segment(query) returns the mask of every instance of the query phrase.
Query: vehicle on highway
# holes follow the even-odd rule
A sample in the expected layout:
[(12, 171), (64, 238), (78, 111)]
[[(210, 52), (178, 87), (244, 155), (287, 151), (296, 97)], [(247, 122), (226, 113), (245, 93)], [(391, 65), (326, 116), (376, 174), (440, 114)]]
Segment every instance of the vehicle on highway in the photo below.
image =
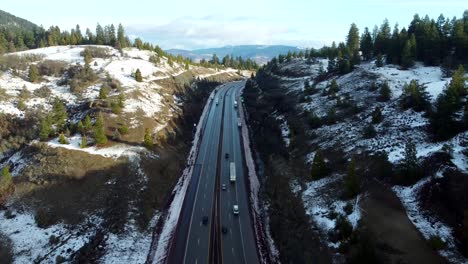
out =
[(239, 209), (238, 205), (233, 205), (233, 213), (234, 215), (238, 215), (239, 213)]
[(203, 216), (202, 221), (203, 225), (207, 225), (208, 223), (208, 216)]
[(223, 234), (226, 234), (228, 231), (227, 227), (223, 226), (222, 226), (221, 230)]
[(234, 102), (234, 108), (237, 108), (238, 104), (236, 100)]
[(237, 122), (238, 127), (241, 127), (241, 119), (239, 118), (238, 117)]
[(229, 159), (229, 153), (225, 153), (225, 159)]
[(235, 164), (236, 163), (232, 162), (230, 164), (230, 179), (231, 183), (234, 183), (236, 180), (236, 171)]
[(227, 187), (226, 188), (226, 184), (223, 183), (222, 186), (222, 190), (225, 191)]

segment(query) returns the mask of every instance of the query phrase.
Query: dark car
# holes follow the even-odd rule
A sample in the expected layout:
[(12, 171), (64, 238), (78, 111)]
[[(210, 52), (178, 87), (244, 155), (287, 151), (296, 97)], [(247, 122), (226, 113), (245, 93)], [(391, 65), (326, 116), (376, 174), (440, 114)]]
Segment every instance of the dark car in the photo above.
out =
[(202, 221), (203, 225), (207, 225), (208, 223), (208, 216), (203, 216)]
[(223, 183), (222, 186), (222, 190), (225, 191), (227, 187), (226, 188), (226, 184)]
[(223, 225), (221, 230), (223, 234), (226, 234), (228, 231), (227, 227), (224, 226)]
[(229, 159), (229, 153), (225, 153), (225, 159)]

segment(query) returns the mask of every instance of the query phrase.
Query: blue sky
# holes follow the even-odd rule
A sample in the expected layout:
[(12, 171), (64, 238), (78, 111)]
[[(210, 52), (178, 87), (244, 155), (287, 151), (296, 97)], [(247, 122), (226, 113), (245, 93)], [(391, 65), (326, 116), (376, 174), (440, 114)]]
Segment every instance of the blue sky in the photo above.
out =
[(57, 25), (62, 29), (70, 29), (79, 23), (83, 30), (87, 27), (93, 30), (98, 22), (102, 25), (122, 23), (130, 36), (139, 36), (145, 40), (158, 44), (165, 49), (170, 48), (181, 48), (188, 49), (247, 44), (282, 44), (306, 47), (319, 47), (334, 40), (343, 41), (352, 22), (357, 24), (361, 33), (366, 25), (371, 29), (375, 24), (380, 25), (386, 17), (392, 26), (398, 21), (400, 28), (407, 26), (416, 12), (421, 16), (428, 15), (435, 20), (442, 12), (446, 17), (461, 16), (468, 7), (466, 0), (371, 0), (341, 1), (325, 0), (254, 1), (242, 0), (230, 1), (212, 0), (184, 1), (179, 0), (161, 1), (148, 0), (132, 1), (83, 0), (77, 1), (50, 0), (46, 1), (28, 0), (3, 1), (0, 9), (29, 20), (46, 28), (52, 25)]

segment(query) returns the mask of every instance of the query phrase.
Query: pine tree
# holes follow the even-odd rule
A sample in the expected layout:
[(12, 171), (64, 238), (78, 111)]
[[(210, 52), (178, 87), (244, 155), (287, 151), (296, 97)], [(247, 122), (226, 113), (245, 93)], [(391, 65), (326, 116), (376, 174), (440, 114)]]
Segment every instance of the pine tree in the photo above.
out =
[(85, 48), (84, 51), (84, 60), (85, 64), (89, 64), (88, 65), (91, 63), (92, 57), (91, 52), (89, 48)]
[(379, 91), (379, 96), (378, 100), (382, 102), (386, 102), (386, 101), (390, 100), (391, 96), (391, 92), (390, 88), (388, 84), (389, 83), (385, 81), (385, 82), (381, 84)]
[(311, 179), (313, 180), (317, 180), (322, 178), (328, 175), (329, 171), (329, 170), (322, 155), (322, 153), (320, 149), (318, 149), (315, 154), (312, 165), (311, 172)]
[(353, 197), (357, 195), (360, 191), (360, 179), (357, 173), (356, 168), (356, 164), (355, 159), (353, 156), (352, 158), (349, 164), (348, 163), (347, 173), (344, 179), (344, 182), (347, 194), (349, 197)]
[(84, 121), (83, 126), (85, 131), (89, 131), (92, 127), (91, 117), (90, 119), (89, 115), (86, 115)]
[(52, 118), (53, 116), (52, 122), (56, 124), (59, 129), (63, 129), (65, 127), (66, 123), (67, 115), (67, 111), (65, 106), (63, 102), (57, 97), (56, 97), (53, 102), (52, 107)]
[(408, 141), (405, 146), (405, 154), (402, 165), (404, 181), (407, 182), (414, 182), (416, 179), (417, 181), (419, 165), (418, 164), (417, 153), (415, 144), (411, 141)]
[(29, 73), (28, 75), (30, 82), (35, 83), (39, 81), (40, 77), (38, 69), (36, 66), (36, 65), (31, 64), (29, 68)]
[(80, 148), (86, 148), (87, 146), (87, 140), (86, 136), (83, 135), (81, 138)]
[(438, 97), (435, 104), (435, 110), (430, 119), (432, 128), (435, 133), (437, 138), (442, 139), (446, 139), (460, 131), (463, 125), (457, 123), (455, 114), (463, 107), (463, 99), (468, 93), (464, 68), (460, 65), (457, 71), (455, 71), (451, 80), (442, 93)]
[(6, 166), (2, 168), (2, 171), (0, 181), (0, 195), (9, 189), (12, 185), (13, 181), (12, 182), (12, 177), (10, 173), (10, 169), (8, 165), (6, 165)]
[(362, 132), (364, 138), (367, 139), (373, 138), (375, 137), (377, 133), (372, 123), (370, 123), (365, 126)]
[(137, 82), (141, 82), (143, 81), (142, 76), (140, 69), (137, 69), (135, 73), (135, 79)]
[(423, 111), (428, 109), (430, 105), (430, 98), (429, 94), (426, 90), (426, 86), (420, 83), (416, 80), (411, 80), (409, 84), (405, 84), (403, 88), (403, 92), (401, 104), (404, 109), (412, 108), (418, 112)]
[(107, 137), (105, 134), (104, 124), (104, 120), (102, 115), (100, 112), (99, 114), (94, 127), (94, 134), (95, 140), (97, 145), (103, 145), (107, 144)]
[(414, 55), (411, 53), (412, 49), (411, 42), (408, 40), (407, 40), (403, 49), (401, 56), (401, 65), (403, 68), (404, 69), (408, 69), (414, 66)]
[(120, 108), (124, 108), (125, 106), (125, 95), (123, 92), (119, 94), (118, 99), (118, 104)]
[(339, 93), (339, 87), (337, 83), (336, 79), (333, 79), (330, 85), (328, 92), (329, 95), (335, 95), (338, 91)]
[(359, 30), (356, 25), (355, 23), (352, 23), (349, 30), (346, 40), (346, 45), (352, 55), (355, 51), (359, 51), (360, 46), (359, 45)]
[(43, 141), (48, 139), (52, 131), (52, 119), (50, 115), (47, 115), (46, 118), (42, 119), (40, 125), (40, 133), (39, 135), (41, 140), (43, 140)]
[(153, 146), (153, 141), (149, 128), (146, 128), (145, 131), (144, 140), (143, 144), (147, 149), (151, 149)]
[(379, 53), (376, 58), (376, 62), (375, 63), (377, 67), (383, 67), (384, 63), (383, 62), (383, 58), (381, 54)]
[(106, 99), (107, 99), (107, 90), (104, 86), (104, 85), (100, 88), (99, 95), (99, 99), (103, 100)]
[(383, 118), (381, 110), (379, 106), (376, 106), (372, 114), (372, 123), (375, 124), (382, 122)]
[(85, 129), (82, 121), (80, 121), (82, 120), (78, 121), (77, 125), (77, 129), (79, 133), (80, 132), (83, 136), (85, 133)]
[(62, 132), (59, 136), (59, 143), (62, 144), (69, 144), (69, 141), (66, 139), (64, 134)]

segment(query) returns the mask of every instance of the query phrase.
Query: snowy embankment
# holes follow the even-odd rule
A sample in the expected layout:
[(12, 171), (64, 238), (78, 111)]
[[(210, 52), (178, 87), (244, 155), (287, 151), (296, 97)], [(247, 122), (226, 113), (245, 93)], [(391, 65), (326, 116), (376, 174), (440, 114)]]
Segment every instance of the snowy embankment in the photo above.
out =
[[(302, 198), (306, 212), (314, 221), (322, 234), (326, 235), (336, 227), (337, 216), (340, 215), (345, 216), (354, 228), (356, 228), (361, 217), (361, 210), (359, 204), (361, 195), (358, 195), (355, 199), (348, 201), (336, 200), (335, 193), (330, 193), (329, 188), (333, 185), (342, 180), (343, 175), (337, 175), (328, 177), (315, 181), (307, 183), (306, 188), (302, 194)], [(327, 242), (330, 247), (338, 248), (341, 245), (339, 241), (335, 243)], [(352, 204), (352, 212), (346, 213), (344, 208), (348, 204)]]
[(110, 147), (100, 148), (94, 146), (83, 148), (80, 147), (81, 142), (82, 138), (81, 136), (75, 135), (76, 136), (66, 137), (66, 139), (70, 144), (59, 144), (59, 138), (52, 139), (51, 141), (47, 142), (47, 145), (53, 148), (65, 148), (70, 150), (86, 152), (92, 155), (99, 155), (108, 158), (112, 158), (116, 159), (125, 156), (129, 156), (136, 155), (142, 152), (147, 152), (146, 148), (139, 146), (131, 146), (124, 144), (116, 144)]
[[(151, 245), (147, 260), (147, 263), (164, 263), (166, 258), (176, 231), (176, 227), (178, 223), (186, 192), (190, 182), (194, 166), (201, 141), (201, 134), (207, 114), (211, 104), (212, 100), (208, 100), (204, 108), (198, 123), (192, 146), (187, 159), (187, 166), (184, 170), (182, 175), (179, 179), (171, 195), (172, 200), (167, 209), (161, 216), (160, 220), (159, 227), (155, 228)], [(214, 97), (215, 90), (210, 94), (210, 98)]]
[[(244, 155), (248, 172), (248, 181), (250, 189), (250, 199), (254, 222), (255, 236), (257, 240), (258, 252), (260, 252), (261, 256), (260, 260), (264, 263), (268, 263), (267, 261), (279, 263), (279, 252), (276, 247), (270, 232), (268, 215), (266, 213), (262, 213), (261, 207), (265, 209), (265, 205), (261, 206), (259, 199), (259, 190), (260, 186), (259, 179), (257, 175), (252, 151), (250, 147), (250, 141), (246, 118), (244, 111), (244, 106), (242, 103), (239, 109), (239, 115), (242, 124), (241, 126), (242, 142)], [(237, 102), (242, 102), (240, 96), (243, 92), (244, 87), (239, 90), (237, 96)], [(269, 252), (263, 252), (261, 244), (266, 242), (267, 244)]]
[(467, 259), (465, 258), (458, 252), (452, 229), (435, 218), (424, 212), (424, 209), (419, 204), (418, 196), (423, 186), (431, 180), (431, 177), (427, 177), (422, 179), (415, 184), (407, 187), (401, 186), (393, 186), (393, 190), (402, 202), (406, 210), (408, 217), (410, 220), (422, 234), (427, 241), (433, 237), (438, 237), (442, 239), (446, 245), (446, 249), (438, 251), (439, 253), (453, 263), (466, 263)]
[(103, 221), (98, 218), (89, 218), (86, 224), (75, 229), (69, 229), (65, 224), (59, 224), (46, 228), (41, 228), (36, 225), (36, 221), (33, 215), (27, 213), (13, 212), (14, 217), (7, 216), (5, 211), (0, 211), (0, 230), (12, 240), (12, 249), (14, 256), (14, 263), (31, 263), (37, 260), (42, 260), (42, 263), (55, 263), (56, 257), (60, 256), (68, 258), (75, 252), (88, 242), (93, 233), (94, 229), (87, 228), (89, 222), (94, 226), (98, 225)]

